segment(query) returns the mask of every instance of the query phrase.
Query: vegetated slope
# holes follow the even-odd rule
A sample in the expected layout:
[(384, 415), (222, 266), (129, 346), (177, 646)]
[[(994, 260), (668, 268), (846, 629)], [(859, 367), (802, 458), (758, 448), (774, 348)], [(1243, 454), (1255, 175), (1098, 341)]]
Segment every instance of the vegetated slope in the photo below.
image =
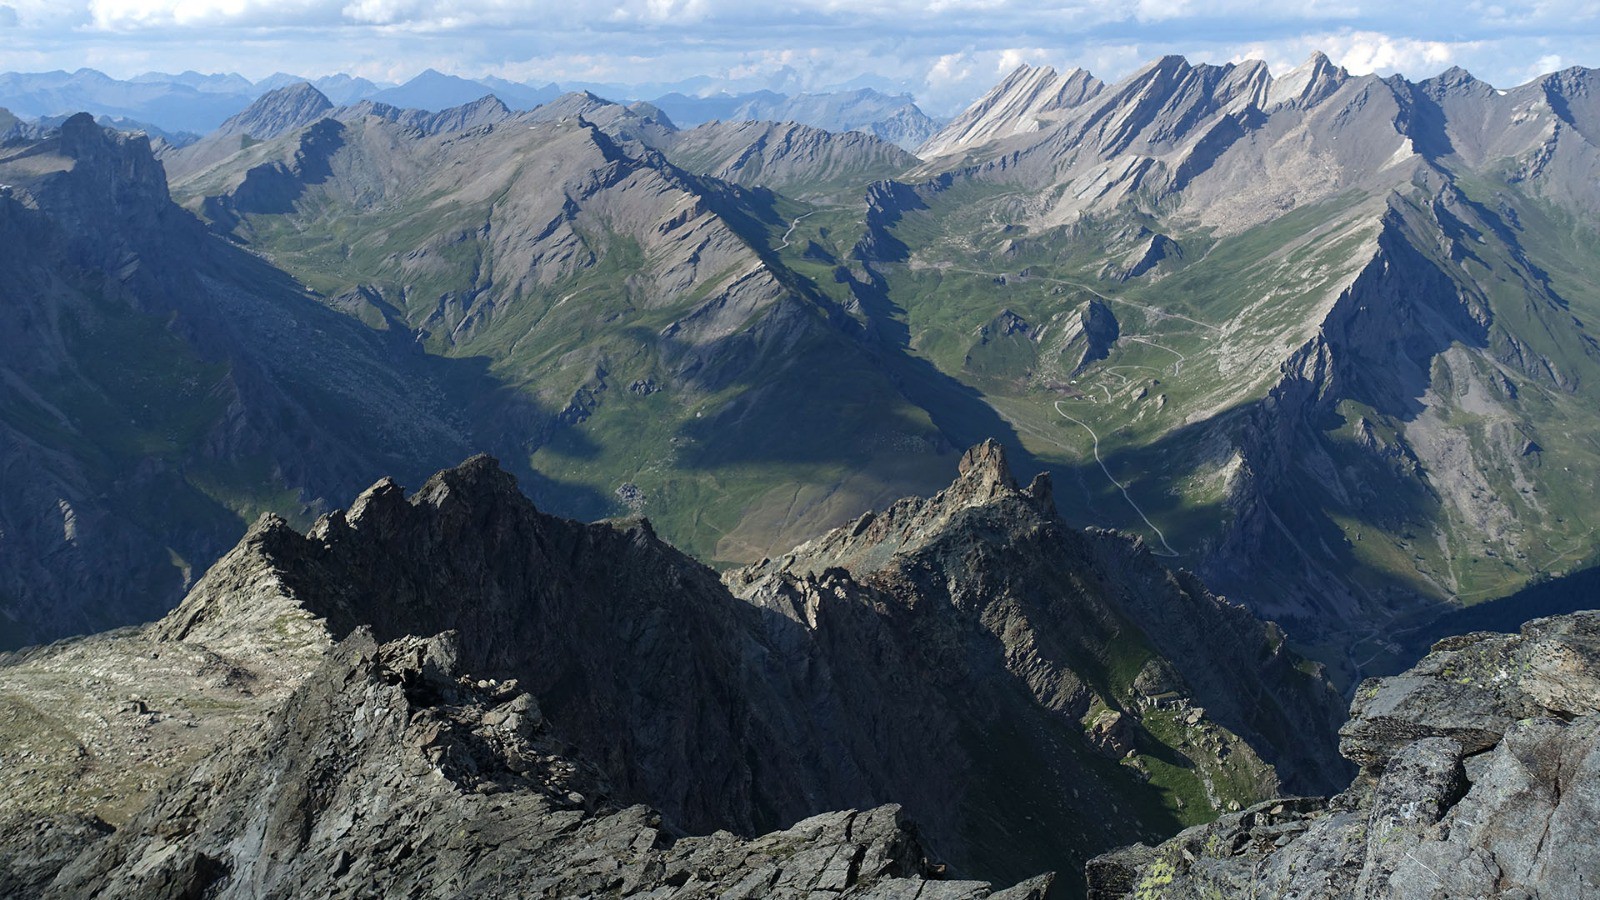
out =
[(919, 174), (871, 190), (864, 237), (852, 251), (921, 356), (983, 392), (1041, 463), (1059, 473), (1070, 516), (1135, 530), (1261, 612), (1356, 648), (1342, 661), (1350, 670), (1387, 652), (1382, 637), (1396, 615), (1429, 618), (1441, 602), (1470, 602), (1507, 593), (1534, 575), (1578, 566), (1596, 550), (1594, 391), (1600, 360), (1595, 334), (1593, 74), (1576, 68), (1500, 92), (1456, 69), (1424, 82), (1350, 76), (1320, 55), (1276, 79), (1259, 63), (1199, 67), (1169, 56), (1113, 86), (1021, 69), (921, 151), (931, 161)]
[[(156, 617), (179, 599), (192, 577), (238, 538), (247, 522), (269, 507), (309, 520), (325, 501), (383, 471), (427, 471), (439, 455), (459, 454), (473, 443), (438, 387), (443, 371), (407, 346), (327, 311), (282, 272), (219, 239), (169, 200), (165, 178), (145, 139), (109, 133), (81, 114), (45, 139), (0, 149), (0, 281), (9, 325), (0, 341), (0, 430), (4, 472), (0, 499), (0, 646), (14, 646)], [(463, 370), (462, 383), (487, 387)]]
[[(644, 508), (668, 536), (713, 559), (756, 560), (884, 501), (937, 486), (958, 445), (990, 435), (992, 412), (970, 417), (964, 388), (868, 338), (861, 314), (831, 279), (825, 290), (784, 263), (804, 250), (783, 237), (807, 208), (760, 186), (748, 189), (683, 169), (673, 158), (754, 182), (859, 184), (915, 160), (889, 145), (861, 135), (839, 136), (797, 126), (710, 126), (681, 134), (646, 107), (624, 108), (576, 93), (525, 115), (457, 130), (432, 131), (358, 105), (288, 135), (250, 146), (179, 181), (177, 190), (220, 229), (271, 256), (339, 307), (374, 327), (410, 334), (432, 354), (486, 360), (499, 380), (552, 412), (542, 421), (502, 423), (534, 470), (586, 488), (580, 492), (536, 491), (545, 504), (585, 518)], [(929, 395), (954, 395), (937, 419), (928, 413)]]
[(1588, 896), (1600, 886), (1600, 867), (1593, 838), (1600, 805), (1592, 788), (1600, 750), (1600, 614), (1589, 612), (1529, 622), (1518, 635), (1475, 633), (1447, 639), (1404, 675), (1363, 682), (1341, 734), (1343, 753), (1363, 769), (1350, 789), (1327, 801), (1301, 798), (1271, 801), (1190, 830), (1156, 847), (1136, 846), (1097, 859), (1089, 866), (1090, 897), (1099, 900), (1127, 897), (1293, 896), (1311, 898), (1415, 898), (1445, 896)]
[[(513, 821), (543, 833), (553, 812), (586, 829), (637, 828), (643, 814), (615, 812), (635, 802), (660, 810), (664, 833), (765, 832), (824, 811), (897, 803), (920, 825), (926, 851), (967, 875), (1012, 881), (1051, 869), (1075, 873), (1086, 855), (1131, 839), (1160, 837), (1281, 789), (1322, 790), (1343, 783), (1327, 731), (1338, 708), (1329, 686), (1286, 649), (1278, 632), (1208, 593), (1190, 576), (1166, 572), (1135, 541), (1069, 530), (1052, 515), (1048, 478), (1018, 489), (996, 444), (969, 451), (957, 481), (932, 499), (906, 501), (774, 561), (719, 577), (660, 541), (644, 520), (585, 525), (539, 513), (491, 459), (480, 457), (433, 477), (410, 498), (387, 479), (301, 534), (268, 516), (161, 622), (140, 631), (86, 638), (0, 660), (7, 755), (48, 741), (91, 748), (70, 765), (26, 772), (0, 808), (2, 853), (13, 858), (59, 844), (55, 867), (78, 855), (61, 885), (116, 884), (154, 871), (131, 863), (168, 841), (174, 870), (276, 880), (298, 867), (344, 876), (332, 860), (412, 851), (441, 879), (453, 876), (458, 843), (425, 839), (431, 827), (406, 811), (424, 807), (494, 844)], [(339, 836), (359, 790), (413, 798)], [(289, 773), (324, 772), (316, 800), (272, 786), (278, 765)], [(228, 728), (259, 730), (272, 715), (268, 752), (225, 738)], [(277, 813), (230, 814), (242, 798), (263, 796)], [(86, 830), (76, 816), (97, 815), (119, 830), (102, 845), (104, 826)], [(161, 793), (155, 772), (179, 772), (208, 756)], [(396, 856), (390, 878), (425, 877)], [(256, 858), (253, 848), (280, 849), (278, 866)], [(276, 835), (319, 835), (291, 848)], [(472, 799), (511, 792), (498, 808)], [(448, 642), (415, 640), (450, 630)], [(565, 849), (547, 865), (566, 869)]]

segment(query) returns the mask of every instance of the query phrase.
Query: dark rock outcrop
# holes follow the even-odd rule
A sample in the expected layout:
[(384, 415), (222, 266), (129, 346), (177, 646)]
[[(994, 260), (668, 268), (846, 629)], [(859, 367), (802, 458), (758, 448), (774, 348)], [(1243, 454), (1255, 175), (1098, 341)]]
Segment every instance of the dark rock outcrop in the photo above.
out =
[(1107, 358), (1120, 336), (1121, 330), (1119, 322), (1109, 305), (1099, 298), (1091, 298), (1081, 307), (1076, 316), (1069, 318), (1064, 337), (1062, 353), (1069, 358), (1076, 355), (1078, 359), (1069, 373), (1076, 376), (1093, 363)]
[(866, 193), (865, 233), (849, 253), (852, 258), (868, 262), (895, 262), (904, 260), (908, 252), (907, 246), (892, 234), (891, 230), (907, 212), (927, 209), (926, 196), (936, 194), (948, 187), (950, 181), (946, 176), (920, 185), (911, 185), (892, 180), (879, 181), (870, 185)]
[(537, 702), (514, 682), (477, 680), (462, 672), (456, 634), (403, 639), (379, 646), (364, 628), (341, 643), (295, 693), (259, 746), (214, 756), (160, 793), (130, 824), (71, 863), (40, 897), (229, 898), (399, 896), (492, 896), (809, 897), (819, 891), (871, 898), (1043, 898), (1049, 876), (994, 895), (984, 882), (927, 882), (936, 872), (912, 827), (896, 807), (833, 813), (807, 819), (784, 831), (746, 840), (721, 831), (705, 837), (683, 837), (646, 807), (614, 805), (604, 778), (551, 732)]
[(1424, 661), (1400, 677), (1368, 680), (1359, 690), (1341, 743), (1346, 755), (1363, 766), (1352, 788), (1330, 800), (1274, 800), (1187, 831), (1158, 847), (1135, 846), (1095, 859), (1088, 867), (1090, 898), (1260, 896), (1311, 898), (1584, 897), (1600, 889), (1600, 857), (1593, 839), (1600, 803), (1592, 787), (1600, 777), (1600, 612), (1531, 621), (1519, 635), (1471, 634), (1441, 641)]

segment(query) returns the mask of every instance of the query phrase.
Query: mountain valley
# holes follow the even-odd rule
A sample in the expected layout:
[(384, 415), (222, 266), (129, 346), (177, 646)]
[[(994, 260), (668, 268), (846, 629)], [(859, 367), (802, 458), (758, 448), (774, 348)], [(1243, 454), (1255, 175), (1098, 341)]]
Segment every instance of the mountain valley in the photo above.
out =
[[(1322, 657), (1351, 678), (1358, 663), (1398, 664), (1380, 634), (1593, 562), (1592, 528), (1582, 500), (1595, 494), (1589, 372), (1600, 356), (1588, 327), (1593, 283), (1579, 248), (1592, 225), (1584, 185), (1593, 160), (1581, 69), (1499, 93), (1456, 70), (1424, 83), (1348, 75), (1320, 56), (1276, 79), (1259, 64), (1212, 67), (1168, 57), (1114, 86), (1080, 72), (1021, 69), (921, 148), (922, 160), (868, 138), (745, 122), (678, 129), (651, 107), (570, 94), (526, 115), (499, 106), (440, 129), (367, 107), (320, 108), (261, 131), (250, 148), (219, 158), (215, 138), (165, 155), (179, 200), (372, 326), (410, 328), (438, 353), (487, 355), (504, 377), (581, 424), (526, 441), (534, 469), (615, 497), (607, 508), (549, 501), (586, 518), (633, 507), (653, 516), (675, 542), (708, 559), (748, 563), (898, 494), (931, 490), (954, 448), (999, 435), (1027, 472), (1051, 469), (1070, 494), (1069, 519), (1138, 532), (1262, 614), (1290, 622), (1305, 641), (1360, 654)], [(697, 230), (632, 236), (649, 274), (630, 284), (605, 266), (625, 258), (605, 224), (577, 226), (589, 253), (506, 256), (498, 247), (564, 240), (557, 218), (581, 222), (601, 195), (568, 188), (511, 223), (509, 204), (531, 202), (498, 154), (538, 155), (563, 172), (565, 129), (612, 143), (578, 163), (593, 169), (611, 156), (665, 172), (720, 224), (717, 246), (738, 252), (686, 270), (677, 254), (711, 248)], [(533, 310), (571, 296), (655, 313), (603, 313), (623, 344), (573, 332)], [(676, 518), (714, 495), (735, 500), (718, 522)], [(733, 300), (711, 275), (755, 271)], [(884, 447), (898, 447), (897, 478), (870, 470)], [(630, 209), (628, 221), (670, 221), (666, 193), (659, 213)], [(381, 138), (373, 127), (428, 132), (422, 141)], [(686, 448), (709, 432), (720, 435), (711, 459)], [(760, 493), (778, 471), (800, 490)], [(644, 284), (701, 305), (674, 308)], [(635, 343), (658, 332), (662, 358)]]

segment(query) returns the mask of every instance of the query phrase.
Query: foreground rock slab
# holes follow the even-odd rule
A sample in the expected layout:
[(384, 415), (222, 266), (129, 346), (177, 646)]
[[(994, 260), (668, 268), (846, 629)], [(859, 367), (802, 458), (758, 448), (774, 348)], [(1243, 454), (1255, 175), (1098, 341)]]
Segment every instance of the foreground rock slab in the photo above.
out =
[(1350, 721), (1342, 730), (1342, 751), (1363, 768), (1351, 789), (1329, 800), (1293, 799), (1270, 801), (1188, 830), (1157, 847), (1135, 846), (1099, 857), (1087, 866), (1091, 899), (1125, 898), (1291, 897), (1306, 900), (1472, 897), (1572, 898), (1600, 896), (1600, 627), (1600, 611), (1530, 621), (1518, 636), (1478, 633), (1447, 639), (1413, 669), (1396, 677), (1368, 680), (1357, 692)]
[(40, 895), (46, 897), (232, 898), (409, 896), (414, 897), (790, 897), (843, 895), (878, 898), (1042, 898), (1052, 879), (1047, 875), (997, 895), (984, 882), (939, 882), (913, 827), (894, 806), (823, 814), (753, 840), (721, 832), (702, 837), (675, 836), (646, 806), (613, 806), (600, 772), (553, 741), (535, 700), (512, 683), (473, 679), (459, 671), (460, 650), (455, 633), (378, 645), (364, 628), (342, 643), (291, 698), (266, 740), (247, 752), (217, 754), (165, 789), (130, 823), (67, 867)]

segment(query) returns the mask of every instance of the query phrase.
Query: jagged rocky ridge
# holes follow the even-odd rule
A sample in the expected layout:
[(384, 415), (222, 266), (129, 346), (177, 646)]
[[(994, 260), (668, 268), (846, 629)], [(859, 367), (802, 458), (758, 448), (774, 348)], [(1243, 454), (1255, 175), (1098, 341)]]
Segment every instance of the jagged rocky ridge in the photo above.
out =
[(615, 805), (603, 775), (552, 734), (535, 698), (512, 681), (487, 681), (462, 673), (455, 633), (376, 644), (365, 627), (341, 642), (290, 698), (261, 742), (241, 752), (214, 755), (162, 792), (123, 829), (91, 846), (48, 884), (33, 883), (39, 897), (213, 897), (497, 896), (808, 897), (820, 892), (872, 898), (1043, 898), (1049, 876), (994, 893), (982, 882), (939, 881), (914, 828), (894, 806), (820, 815), (759, 838), (741, 839), (722, 831), (703, 837), (683, 837), (647, 807)]
[(1021, 65), (981, 98), (918, 148), (919, 155), (928, 159), (959, 152), (994, 140), (1039, 130), (1048, 118), (1094, 98), (1106, 85), (1083, 69), (1075, 69), (1065, 75), (1058, 74), (1053, 68)]
[(1594, 840), (1600, 805), (1594, 790), (1600, 767), (1600, 613), (1589, 612), (1532, 621), (1517, 636), (1477, 632), (1440, 641), (1423, 661), (1402, 675), (1362, 683), (1341, 733), (1341, 751), (1362, 769), (1352, 788), (1329, 800), (1277, 799), (1195, 828), (1157, 847), (1132, 847), (1094, 860), (1088, 868), (1091, 899), (1130, 897), (1185, 898), (1263, 896), (1304, 898), (1583, 897), (1600, 890), (1600, 860)]
[[(230, 860), (221, 848), (272, 837), (239, 824), (229, 805), (281, 789), (289, 835), (335, 828), (349, 811), (297, 798), (288, 779), (262, 772), (261, 758), (307, 773), (296, 747), (352, 747), (320, 770), (343, 779), (367, 765), (425, 765), (418, 715), (383, 720), (410, 756), (317, 733), (330, 720), (360, 731), (377, 708), (402, 708), (371, 694), (386, 677), (373, 641), (431, 648), (481, 688), (430, 712), (412, 697), (422, 719), (455, 721), (458, 739), (518, 709), (547, 724), (547, 739), (575, 747), (585, 785), (534, 790), (530, 750), (475, 746), (438, 797), (458, 797), (488, 781), (523, 792), (537, 810), (575, 790), (598, 829), (642, 827), (612, 811), (639, 802), (658, 810), (670, 833), (763, 833), (828, 810), (899, 804), (920, 827), (927, 853), (963, 873), (1012, 883), (1052, 868), (1074, 872), (1087, 851), (1173, 830), (1172, 791), (1213, 809), (1269, 796), (1285, 784), (1315, 791), (1341, 779), (1311, 735), (1329, 726), (1335, 704), (1325, 682), (1300, 672), (1277, 634), (1118, 536), (1076, 534), (1054, 519), (1047, 478), (1019, 490), (993, 443), (970, 452), (959, 481), (932, 500), (910, 501), (723, 581), (656, 539), (645, 522), (584, 525), (539, 514), (492, 461), (481, 457), (434, 477), (410, 499), (386, 480), (303, 535), (267, 517), (198, 584), (178, 610), (141, 633), (85, 639), (101, 659), (174, 659), (200, 654), (225, 681), (172, 674), (134, 691), (153, 710), (114, 715), (116, 727), (146, 733), (144, 743), (85, 733), (89, 755), (57, 793), (35, 784), (0, 809), (13, 859), (30, 847), (29, 809), (117, 818), (113, 843), (90, 846), (57, 885), (131, 884), (151, 871), (119, 864), (174, 845), (172, 878), (290, 879), (290, 873), (337, 870), (338, 840), (318, 838), (304, 862), (254, 868), (250, 852)], [(71, 642), (5, 660), (0, 711), (40, 700), (37, 683), (103, 698)], [(138, 748), (174, 744), (199, 766), (164, 793), (120, 781), (120, 808), (98, 784), (154, 769)], [(266, 715), (276, 736), (265, 758), (224, 752), (226, 727), (255, 729)], [(354, 678), (365, 714), (343, 714), (336, 694)], [(382, 842), (387, 854), (415, 817), (397, 811)], [(202, 802), (217, 804), (174, 826), (174, 810)], [(256, 698), (298, 689), (286, 707)], [(1172, 762), (1194, 769), (1186, 781), (1170, 781)], [(414, 639), (453, 631), (447, 644), (418, 644)], [(153, 804), (127, 818), (130, 796)]]

